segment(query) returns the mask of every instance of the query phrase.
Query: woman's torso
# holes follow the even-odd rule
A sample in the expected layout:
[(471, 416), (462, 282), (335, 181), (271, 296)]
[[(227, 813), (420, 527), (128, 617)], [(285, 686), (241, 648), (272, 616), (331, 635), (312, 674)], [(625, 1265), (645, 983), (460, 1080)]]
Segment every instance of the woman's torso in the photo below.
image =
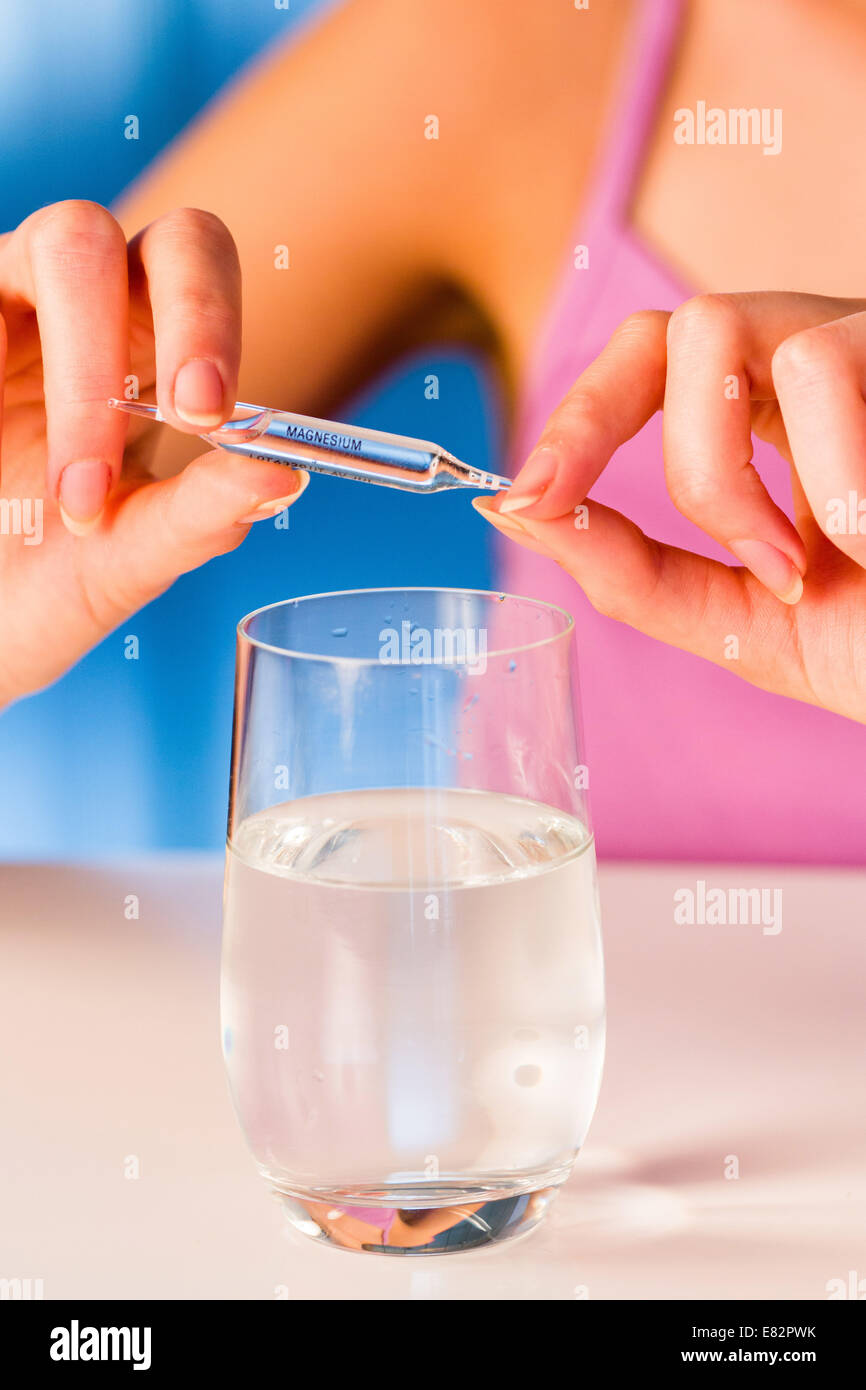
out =
[[(780, 10), (756, 36), (745, 68), (761, 69), (761, 40), (769, 78), (753, 87), (769, 111), (782, 110), (782, 149), (687, 147), (685, 160), (672, 140), (673, 112), (704, 84), (707, 104), (741, 106), (744, 77), (725, 61), (724, 31), (706, 49), (720, 9), (699, 5), (684, 36), (684, 6), (676, 0), (642, 0), (632, 5), (596, 169), (585, 191), (539, 327), (506, 349), (523, 367), (516, 404), (512, 467), (519, 467), (553, 407), (623, 318), (639, 308), (671, 308), (701, 289), (795, 288), (827, 293), (857, 293), (856, 241), (848, 230), (866, 193), (840, 173), (857, 165), (847, 155), (841, 117), (859, 53), (842, 62), (840, 107), (827, 109), (827, 62), (844, 31), (822, 35), (814, 85), (804, 79), (811, 19), (789, 34)], [(594, 812), (601, 853), (618, 856), (859, 862), (866, 837), (866, 801), (861, 790), (866, 730), (837, 716), (762, 692), (724, 670), (662, 645), (595, 613), (574, 582), (555, 565), (505, 542), (499, 554), (506, 588), (558, 601), (575, 612)], [(730, 557), (676, 512), (665, 491), (658, 416), (610, 465), (592, 495), (626, 513), (656, 537), (731, 562)], [(770, 447), (758, 443), (754, 461), (779, 504), (788, 507), (787, 467)], [(808, 124), (820, 93), (824, 144)], [(738, 5), (730, 6), (728, 40), (736, 46)], [(827, 133), (836, 129), (843, 137), (828, 156)], [(787, 35), (788, 59), (778, 49), (778, 35)], [(823, 147), (822, 169), (809, 168)], [(714, 81), (713, 54), (722, 62)]]

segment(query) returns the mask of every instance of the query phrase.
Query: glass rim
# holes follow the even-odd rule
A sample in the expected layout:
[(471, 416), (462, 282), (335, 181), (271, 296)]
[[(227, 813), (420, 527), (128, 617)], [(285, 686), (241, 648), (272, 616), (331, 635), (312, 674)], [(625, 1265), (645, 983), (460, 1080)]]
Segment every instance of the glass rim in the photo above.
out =
[[(517, 655), (551, 645), (572, 635), (575, 625), (573, 615), (559, 605), (547, 601), (501, 591), (437, 586), (407, 585), (363, 588), (322, 592), (278, 600), (251, 611), (238, 621), (236, 628), (238, 642), (281, 656), (308, 661), (320, 661), (334, 666), (379, 667), (383, 664), (379, 656), (357, 657), (310, 652), (266, 642), (251, 635), (246, 626), (258, 617), (273, 610), (322, 599), (378, 595), (431, 593), (481, 599), (496, 600), (499, 604), (508, 601), (523, 603), (561, 617), (565, 620), (560, 630), (537, 640), (487, 651), (486, 659)], [(433, 663), (414, 663), (420, 666)], [(449, 665), (438, 661), (436, 665)]]

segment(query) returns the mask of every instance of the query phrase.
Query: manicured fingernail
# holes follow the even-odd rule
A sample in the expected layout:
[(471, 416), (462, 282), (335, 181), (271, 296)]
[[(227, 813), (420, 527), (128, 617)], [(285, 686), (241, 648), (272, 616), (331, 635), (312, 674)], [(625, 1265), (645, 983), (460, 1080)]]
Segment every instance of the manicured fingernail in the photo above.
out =
[(755, 576), (763, 584), (783, 602), (790, 605), (796, 604), (803, 595), (803, 580), (799, 570), (789, 557), (776, 547), (766, 542), (754, 540), (742, 540), (729, 543), (729, 549)]
[(76, 460), (65, 466), (60, 476), (58, 491), (58, 502), (62, 520), (69, 531), (76, 536), (84, 535), (94, 529), (100, 519), (110, 485), (110, 470), (105, 460)]
[(492, 499), (486, 498), (474, 498), (472, 502), (473, 507), (487, 520), (496, 527), (504, 532), (516, 535), (524, 535), (528, 534), (527, 530), (517, 518), (506, 517), (502, 515), (503, 507), (497, 511), (492, 509)]
[(527, 460), (500, 506), (500, 513), (507, 514), (528, 509), (542, 497), (547, 487), (556, 475), (559, 464), (559, 454), (548, 446), (542, 446), (534, 451)]
[(262, 503), (254, 511), (240, 519), (239, 524), (252, 524), (261, 520), (272, 518), (298, 500), (309, 484), (310, 476), (305, 469), (296, 470), (299, 481), (299, 485), (296, 491), (288, 496)]
[(177, 372), (174, 388), (174, 405), (177, 415), (187, 423), (198, 426), (218, 424), (222, 418), (223, 408), (224, 388), (221, 376), (213, 362), (203, 358), (197, 358), (186, 361)]
[(544, 489), (537, 489), (532, 491), (510, 492), (500, 506), (500, 513), (507, 514), (526, 509), (540, 499), (543, 495)]

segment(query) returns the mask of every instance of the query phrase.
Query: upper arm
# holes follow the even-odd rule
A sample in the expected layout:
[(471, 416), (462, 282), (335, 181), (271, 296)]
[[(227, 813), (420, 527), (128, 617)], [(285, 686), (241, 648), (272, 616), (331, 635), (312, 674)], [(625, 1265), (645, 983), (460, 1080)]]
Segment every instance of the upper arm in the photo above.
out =
[[(117, 211), (128, 236), (173, 206), (199, 206), (219, 215), (237, 241), (244, 278), (244, 345), (241, 398), (260, 398), (307, 412), (324, 411), (396, 349), (405, 320), (431, 313), (442, 266), (441, 229), (433, 213), (444, 177), (443, 160), (424, 135), (425, 111), (413, 75), (419, 63), (437, 63), (433, 25), (417, 22), (429, 7), (398, 0), (354, 0), (306, 31), (301, 40), (271, 51), (209, 107), (125, 195)], [(280, 247), (288, 248), (288, 268), (281, 268)]]

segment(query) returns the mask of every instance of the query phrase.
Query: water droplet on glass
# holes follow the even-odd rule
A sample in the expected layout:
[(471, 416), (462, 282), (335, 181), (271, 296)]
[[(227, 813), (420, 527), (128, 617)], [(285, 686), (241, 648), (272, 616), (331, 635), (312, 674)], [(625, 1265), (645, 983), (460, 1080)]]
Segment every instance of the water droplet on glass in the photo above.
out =
[(509, 672), (515, 671), (517, 667), (517, 662), (513, 658), (509, 663)]
[(345, 627), (332, 628), (332, 636), (337, 637), (345, 637), (349, 630)]
[(514, 1079), (517, 1084), (522, 1087), (529, 1087), (537, 1085), (541, 1078), (542, 1073), (540, 1067), (536, 1065), (523, 1065), (516, 1068), (514, 1074)]

